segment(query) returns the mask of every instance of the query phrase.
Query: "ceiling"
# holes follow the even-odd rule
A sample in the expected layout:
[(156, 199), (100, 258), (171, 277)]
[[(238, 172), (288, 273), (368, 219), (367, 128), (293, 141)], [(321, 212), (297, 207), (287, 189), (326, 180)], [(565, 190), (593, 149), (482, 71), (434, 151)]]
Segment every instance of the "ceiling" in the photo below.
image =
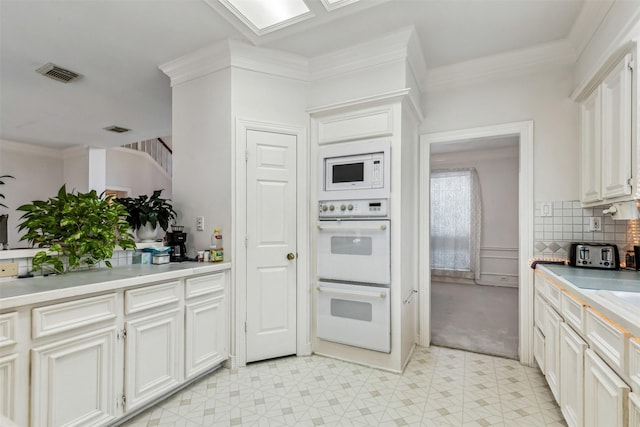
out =
[[(490, 55), (524, 49), (569, 38), (588, 5), (595, 3), (612, 3), (607, 0), (362, 0), (327, 13), (320, 0), (306, 0), (315, 17), (258, 37), (216, 0), (86, 0), (0, 0), (0, 139), (63, 148), (75, 145), (114, 146), (171, 134), (171, 92), (169, 78), (158, 69), (158, 65), (227, 38), (310, 57), (326, 53), (412, 25), (416, 28), (428, 67), (433, 69)], [(77, 81), (65, 84), (42, 77), (34, 71), (48, 61), (81, 74)], [(102, 129), (113, 124), (133, 130), (123, 134), (112, 134)]]

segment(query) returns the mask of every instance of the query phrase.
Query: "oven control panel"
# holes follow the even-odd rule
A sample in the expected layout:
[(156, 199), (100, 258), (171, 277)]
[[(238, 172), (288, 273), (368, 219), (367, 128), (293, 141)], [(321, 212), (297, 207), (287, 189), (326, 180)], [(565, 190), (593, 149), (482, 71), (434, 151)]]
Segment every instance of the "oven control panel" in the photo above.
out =
[(388, 199), (359, 199), (357, 200), (352, 200), (320, 201), (318, 214), (320, 218), (334, 218), (367, 217), (387, 217), (389, 213), (388, 210)]

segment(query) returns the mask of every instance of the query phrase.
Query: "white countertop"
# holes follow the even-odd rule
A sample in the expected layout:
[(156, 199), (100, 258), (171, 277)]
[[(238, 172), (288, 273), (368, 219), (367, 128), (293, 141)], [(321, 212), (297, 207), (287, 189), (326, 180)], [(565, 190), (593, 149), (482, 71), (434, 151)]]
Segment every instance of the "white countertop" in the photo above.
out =
[(580, 297), (588, 304), (628, 330), (636, 337), (640, 337), (640, 272), (627, 270), (603, 270), (579, 268), (563, 265), (539, 265), (536, 268), (559, 281), (561, 285)]
[(27, 278), (0, 282), (0, 309), (7, 309), (27, 305), (48, 302), (58, 299), (76, 297), (99, 292), (103, 292), (148, 283), (181, 278), (187, 276), (208, 273), (230, 269), (231, 263), (211, 263), (183, 262), (158, 265), (148, 264), (137, 264), (107, 268), (85, 270), (54, 276)]

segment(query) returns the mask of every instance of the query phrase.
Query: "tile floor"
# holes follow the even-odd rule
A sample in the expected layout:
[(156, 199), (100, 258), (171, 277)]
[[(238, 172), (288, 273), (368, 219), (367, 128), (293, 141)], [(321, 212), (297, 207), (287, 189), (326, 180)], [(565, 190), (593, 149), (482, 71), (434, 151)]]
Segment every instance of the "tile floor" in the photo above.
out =
[(464, 426), (565, 426), (563, 418), (539, 370), (520, 365), (517, 361), (439, 347), (422, 348), (417, 347), (403, 375), (390, 373), (320, 356), (290, 357), (251, 364), (246, 368), (234, 371), (222, 369), (195, 383), (174, 396), (125, 423), (125, 427), (161, 426)]

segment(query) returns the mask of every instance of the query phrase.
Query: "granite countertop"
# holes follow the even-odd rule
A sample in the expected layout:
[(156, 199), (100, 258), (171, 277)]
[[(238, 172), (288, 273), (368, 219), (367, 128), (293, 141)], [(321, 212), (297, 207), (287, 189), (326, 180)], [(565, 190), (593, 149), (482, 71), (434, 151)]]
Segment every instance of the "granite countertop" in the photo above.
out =
[(583, 299), (587, 303), (627, 329), (637, 337), (640, 337), (640, 272), (629, 270), (604, 270), (581, 268), (563, 265), (538, 265), (537, 268), (551, 276), (557, 278), (562, 285)]
[(122, 288), (160, 281), (176, 279), (188, 276), (226, 270), (231, 268), (231, 263), (211, 263), (184, 262), (158, 265), (148, 264), (138, 264), (106, 268), (85, 270), (54, 276), (26, 278), (0, 282), (0, 309), (7, 309), (27, 305), (53, 301), (57, 299), (77, 297), (93, 293), (110, 291)]

